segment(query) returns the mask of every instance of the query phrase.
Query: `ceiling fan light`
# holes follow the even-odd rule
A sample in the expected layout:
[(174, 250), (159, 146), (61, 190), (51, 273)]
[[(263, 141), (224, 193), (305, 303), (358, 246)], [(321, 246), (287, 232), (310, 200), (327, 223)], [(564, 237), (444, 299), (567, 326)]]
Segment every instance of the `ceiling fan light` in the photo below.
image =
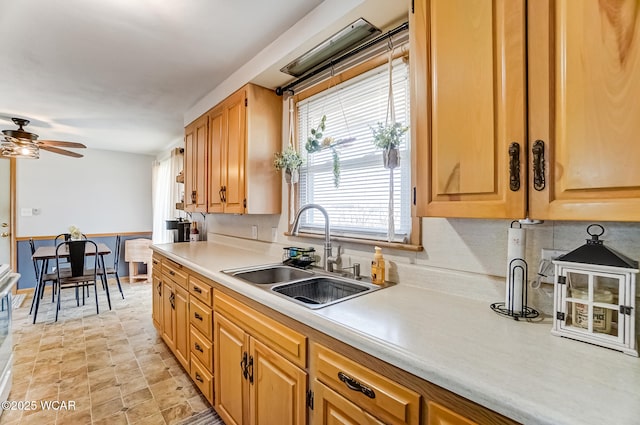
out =
[(0, 156), (4, 157), (13, 158), (39, 159), (39, 150), (37, 146), (33, 145), (19, 145), (21, 146), (7, 143), (3, 143), (0, 148)]

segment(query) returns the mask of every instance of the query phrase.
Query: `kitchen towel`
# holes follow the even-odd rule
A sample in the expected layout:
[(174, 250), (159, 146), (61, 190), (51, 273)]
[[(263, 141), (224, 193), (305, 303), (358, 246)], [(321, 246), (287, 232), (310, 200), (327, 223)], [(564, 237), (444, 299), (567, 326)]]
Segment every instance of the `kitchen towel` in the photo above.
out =
[[(507, 260), (507, 265), (505, 299), (505, 307), (515, 313), (522, 313), (522, 295), (524, 280), (524, 270), (519, 266), (525, 266), (524, 262), (526, 241), (526, 229), (510, 227), (508, 231)], [(512, 261), (515, 259), (520, 259), (523, 261)], [(509, 279), (513, 279), (512, 285)]]

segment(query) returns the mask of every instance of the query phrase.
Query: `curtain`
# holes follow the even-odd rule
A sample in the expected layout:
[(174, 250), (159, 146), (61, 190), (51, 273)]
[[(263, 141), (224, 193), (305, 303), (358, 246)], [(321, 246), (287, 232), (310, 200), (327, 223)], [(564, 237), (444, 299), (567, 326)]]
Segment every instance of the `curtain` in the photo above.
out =
[(178, 149), (174, 149), (171, 153), (170, 157), (154, 162), (153, 169), (152, 183), (153, 215), (153, 234), (152, 239), (154, 243), (169, 243), (173, 242), (173, 235), (172, 231), (166, 229), (165, 220), (175, 218), (181, 213), (175, 209), (175, 203), (180, 201), (183, 194), (182, 184), (176, 183), (176, 177), (183, 168), (183, 155)]

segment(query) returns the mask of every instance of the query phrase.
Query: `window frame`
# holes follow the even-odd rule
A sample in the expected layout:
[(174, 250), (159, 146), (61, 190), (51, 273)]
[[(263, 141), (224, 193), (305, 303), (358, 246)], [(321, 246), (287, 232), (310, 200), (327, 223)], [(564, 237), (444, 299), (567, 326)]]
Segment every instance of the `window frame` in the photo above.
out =
[[(373, 69), (388, 63), (388, 54), (382, 54), (353, 67), (302, 91), (293, 95), (294, 105), (297, 112), (297, 104), (301, 101), (361, 75)], [(333, 240), (344, 242), (351, 242), (373, 246), (379, 246), (418, 252), (424, 250), (421, 244), (422, 232), (421, 219), (415, 216), (415, 199), (411, 204), (411, 229), (407, 243), (397, 242), (389, 242), (383, 239), (374, 239), (331, 235)], [(411, 151), (411, 177), (410, 186), (415, 194), (416, 170), (415, 147), (416, 143), (414, 137), (410, 137)], [(404, 47), (393, 54), (393, 59), (402, 58), (409, 61), (409, 52)], [(301, 230), (298, 235), (311, 238), (323, 238), (324, 234)], [(293, 123), (295, 136), (297, 141), (301, 137), (297, 117)], [(300, 191), (296, 191), (296, 197), (294, 203), (297, 211), (300, 206)], [(410, 116), (411, 126), (413, 122), (413, 107)], [(290, 232), (286, 232), (286, 236), (292, 236)], [(408, 78), (412, 78), (410, 70)], [(291, 222), (292, 216), (287, 222)]]

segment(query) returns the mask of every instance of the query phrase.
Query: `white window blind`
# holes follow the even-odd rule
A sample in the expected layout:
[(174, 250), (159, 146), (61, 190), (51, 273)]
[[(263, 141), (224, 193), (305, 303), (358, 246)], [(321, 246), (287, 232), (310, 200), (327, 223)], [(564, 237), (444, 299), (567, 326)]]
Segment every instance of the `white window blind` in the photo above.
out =
[[(387, 112), (389, 75), (388, 63), (297, 103), (298, 137), (298, 150), (305, 155), (306, 160), (300, 171), (299, 195), (301, 205), (312, 203), (320, 204), (329, 212), (332, 234), (378, 240), (387, 240), (388, 228), (390, 172), (383, 167), (382, 152), (373, 145), (372, 128), (379, 122), (384, 124)], [(393, 171), (395, 236), (392, 241), (408, 242), (411, 229), (411, 168), (409, 131), (406, 131), (399, 149), (401, 165)], [(396, 120), (408, 127), (409, 119), (409, 80), (408, 65), (402, 58), (393, 61), (393, 90)], [(352, 138), (356, 140), (337, 146), (340, 162), (339, 188), (334, 187), (333, 160), (331, 149), (325, 149), (309, 155), (304, 147), (311, 130), (317, 128), (323, 115), (327, 115), (323, 135), (338, 140)], [(324, 218), (316, 209), (310, 209), (301, 218), (301, 230), (309, 232), (323, 232)]]

